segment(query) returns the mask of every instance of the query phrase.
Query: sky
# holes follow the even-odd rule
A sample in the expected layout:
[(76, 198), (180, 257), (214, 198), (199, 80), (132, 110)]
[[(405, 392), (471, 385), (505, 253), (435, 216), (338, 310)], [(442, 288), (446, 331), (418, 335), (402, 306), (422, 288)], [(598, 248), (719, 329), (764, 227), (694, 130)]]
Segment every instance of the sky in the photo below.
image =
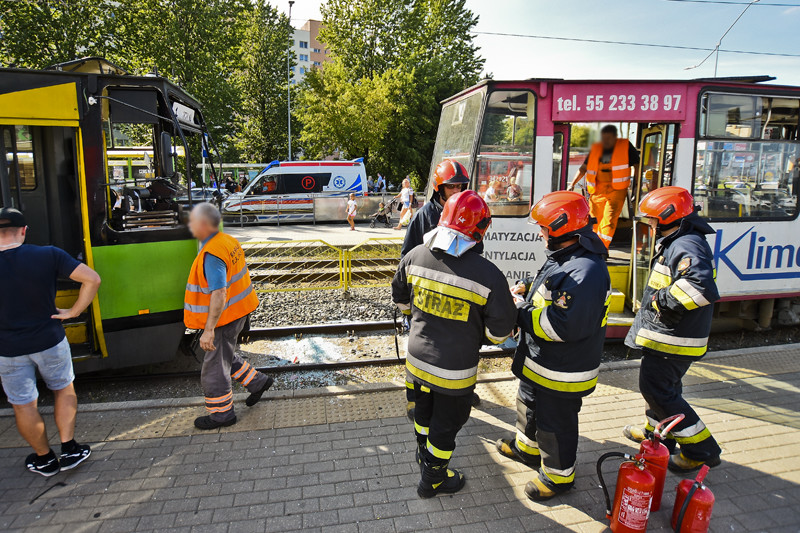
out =
[[(711, 48), (744, 8), (747, 0), (724, 0), (742, 3), (737, 5), (661, 0), (467, 0), (467, 6), (480, 17), (475, 31), (674, 45)], [(496, 79), (555, 78), (578, 79), (677, 79), (714, 76), (714, 57), (709, 58), (702, 66), (691, 70), (684, 70), (701, 62), (709, 52), (561, 41), (477, 34), (476, 41), (486, 62), (484, 70)], [(795, 54), (800, 56), (800, 0), (761, 0), (750, 8), (722, 42), (722, 49)], [(776, 83), (800, 86), (800, 58), (734, 54), (722, 52), (719, 56), (718, 76), (755, 75), (765, 74), (777, 77)], [(292, 12), (293, 24), (298, 27), (309, 18), (320, 19), (320, 0), (296, 0)], [(285, 12), (289, 1), (268, 0)], [(792, 6), (769, 6), (778, 3)]]

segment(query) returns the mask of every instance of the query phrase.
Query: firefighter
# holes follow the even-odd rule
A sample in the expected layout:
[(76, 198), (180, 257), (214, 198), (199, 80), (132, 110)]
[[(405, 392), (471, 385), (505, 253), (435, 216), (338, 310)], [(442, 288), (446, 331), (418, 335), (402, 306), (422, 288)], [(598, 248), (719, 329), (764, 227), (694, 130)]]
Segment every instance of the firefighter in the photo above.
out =
[[(401, 250), (401, 258), (415, 247), (423, 243), (424, 235), (438, 226), (445, 202), (453, 195), (466, 189), (470, 181), (465, 167), (460, 163), (451, 159), (444, 159), (435, 169), (433, 179), (433, 192), (429, 200), (414, 216), (409, 224)], [(406, 384), (407, 402), (407, 417), (413, 421), (414, 399), (413, 384), (407, 380)], [(479, 405), (480, 399), (477, 394), (473, 394), (473, 406)]]
[(669, 186), (654, 190), (641, 200), (639, 209), (660, 235), (651, 265), (651, 273), (642, 298), (642, 305), (625, 340), (626, 346), (642, 349), (639, 386), (646, 403), (646, 427), (626, 426), (623, 431), (625, 436), (637, 442), (644, 440), (658, 421), (676, 414), (684, 414), (685, 418), (673, 429), (666, 443), (671, 450), (680, 444), (680, 453), (671, 455), (669, 466), (674, 472), (687, 472), (699, 469), (704, 463), (712, 467), (720, 464), (720, 447), (700, 418), (682, 396), (682, 378), (693, 362), (701, 359), (706, 352), (713, 312), (713, 303), (720, 298), (716, 285), (712, 251), (705, 236), (715, 232), (696, 212), (692, 196), (684, 188)]
[(610, 278), (605, 262), (607, 251), (599, 237), (592, 231), (589, 205), (584, 197), (574, 192), (560, 191), (545, 195), (531, 210), (530, 222), (539, 225), (542, 237), (547, 243), (547, 260), (536, 276), (522, 281), (512, 288), (517, 304), (520, 339), (511, 370), (520, 380), (518, 393), (516, 433), (514, 437), (497, 441), (497, 449), (503, 455), (539, 471), (526, 486), (525, 493), (533, 501), (547, 500), (573, 487), (578, 439), (578, 419), (583, 397), (595, 390), (605, 335), (607, 314), (611, 291)]
[(255, 405), (272, 384), (274, 379), (258, 371), (235, 352), (238, 337), (247, 322), (249, 314), (258, 307), (259, 301), (253, 289), (242, 248), (236, 239), (219, 231), (221, 216), (219, 210), (211, 203), (199, 203), (190, 213), (189, 229), (202, 246), (192, 265), (185, 293), (184, 321), (187, 328), (203, 331), (199, 343), (205, 354), (201, 372), (201, 379), (208, 415), (197, 418), (194, 423), (198, 429), (209, 430), (232, 425), (237, 421), (233, 406), (232, 377), (251, 393), (245, 402), (247, 406)]
[(483, 235), (491, 223), (490, 207), (473, 191), (464, 191), (451, 196), (445, 204), (437, 228), (426, 234), (424, 245), (416, 247), (402, 259), (392, 283), (392, 299), (404, 314), (410, 316), (410, 332), (406, 364), (407, 381), (412, 383), (415, 403), (414, 423), (421, 477), (417, 491), (420, 498), (429, 498), (442, 493), (454, 493), (463, 488), (466, 479), (462, 473), (448, 468), (455, 446), (456, 435), (469, 418), (472, 394), (476, 383), (480, 346), (486, 342), (501, 343), (509, 336), (514, 326), (516, 312), (505, 277), (495, 265), (481, 256)]
[(585, 176), (592, 217), (596, 220), (594, 229), (607, 248), (609, 248), (615, 232), (620, 214), (627, 199), (632, 170), (636, 175), (640, 158), (638, 151), (627, 139), (618, 139), (618, 129), (613, 125), (606, 125), (601, 130), (601, 141), (592, 145), (590, 152), (568, 190), (573, 190), (576, 184)]

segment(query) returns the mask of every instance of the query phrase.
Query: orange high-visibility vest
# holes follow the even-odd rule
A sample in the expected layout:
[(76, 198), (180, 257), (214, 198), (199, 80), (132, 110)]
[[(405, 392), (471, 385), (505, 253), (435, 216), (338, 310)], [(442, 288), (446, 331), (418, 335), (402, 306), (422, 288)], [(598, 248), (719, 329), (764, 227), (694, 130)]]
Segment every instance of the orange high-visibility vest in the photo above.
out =
[(220, 232), (209, 240), (200, 251), (193, 263), (185, 291), (184, 322), (188, 329), (204, 329), (208, 316), (211, 294), (203, 267), (205, 253), (209, 253), (223, 260), (226, 264), (227, 278), (227, 301), (216, 327), (223, 326), (247, 315), (258, 307), (259, 300), (252, 286), (243, 251), (238, 241), (233, 237)]
[(619, 190), (628, 188), (631, 180), (631, 168), (628, 155), (629, 149), (629, 141), (626, 139), (617, 139), (616, 144), (611, 157), (611, 161), (610, 165), (601, 164), (601, 159), (603, 152), (603, 148), (601, 143), (596, 143), (592, 146), (587, 163), (586, 182), (588, 193), (592, 195), (595, 191), (598, 176), (598, 172), (610, 170), (612, 187)]

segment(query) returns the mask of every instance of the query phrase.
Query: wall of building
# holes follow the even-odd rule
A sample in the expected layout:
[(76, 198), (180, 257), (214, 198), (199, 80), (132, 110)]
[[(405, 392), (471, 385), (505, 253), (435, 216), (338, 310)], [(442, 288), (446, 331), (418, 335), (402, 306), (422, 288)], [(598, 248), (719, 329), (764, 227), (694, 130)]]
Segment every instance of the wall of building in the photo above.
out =
[(324, 69), (324, 64), (331, 61), (324, 46), (318, 39), (319, 33), (322, 23), (316, 20), (309, 20), (300, 29), (294, 29), (292, 44), (292, 49), (296, 58), (296, 64), (293, 74), (293, 82), (298, 83), (302, 82), (307, 72), (312, 68)]

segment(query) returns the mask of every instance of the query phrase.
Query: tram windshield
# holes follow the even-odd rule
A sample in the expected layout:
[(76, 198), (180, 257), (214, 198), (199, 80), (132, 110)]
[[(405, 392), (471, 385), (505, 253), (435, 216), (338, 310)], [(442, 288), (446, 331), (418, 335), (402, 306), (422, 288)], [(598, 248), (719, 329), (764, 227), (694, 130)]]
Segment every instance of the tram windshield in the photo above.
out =
[(474, 144), (485, 92), (479, 91), (461, 100), (448, 104), (443, 108), (434, 149), (432, 172), (441, 161), (448, 158), (457, 160), (463, 164), (471, 176), (472, 174), (472, 161), (471, 154)]

